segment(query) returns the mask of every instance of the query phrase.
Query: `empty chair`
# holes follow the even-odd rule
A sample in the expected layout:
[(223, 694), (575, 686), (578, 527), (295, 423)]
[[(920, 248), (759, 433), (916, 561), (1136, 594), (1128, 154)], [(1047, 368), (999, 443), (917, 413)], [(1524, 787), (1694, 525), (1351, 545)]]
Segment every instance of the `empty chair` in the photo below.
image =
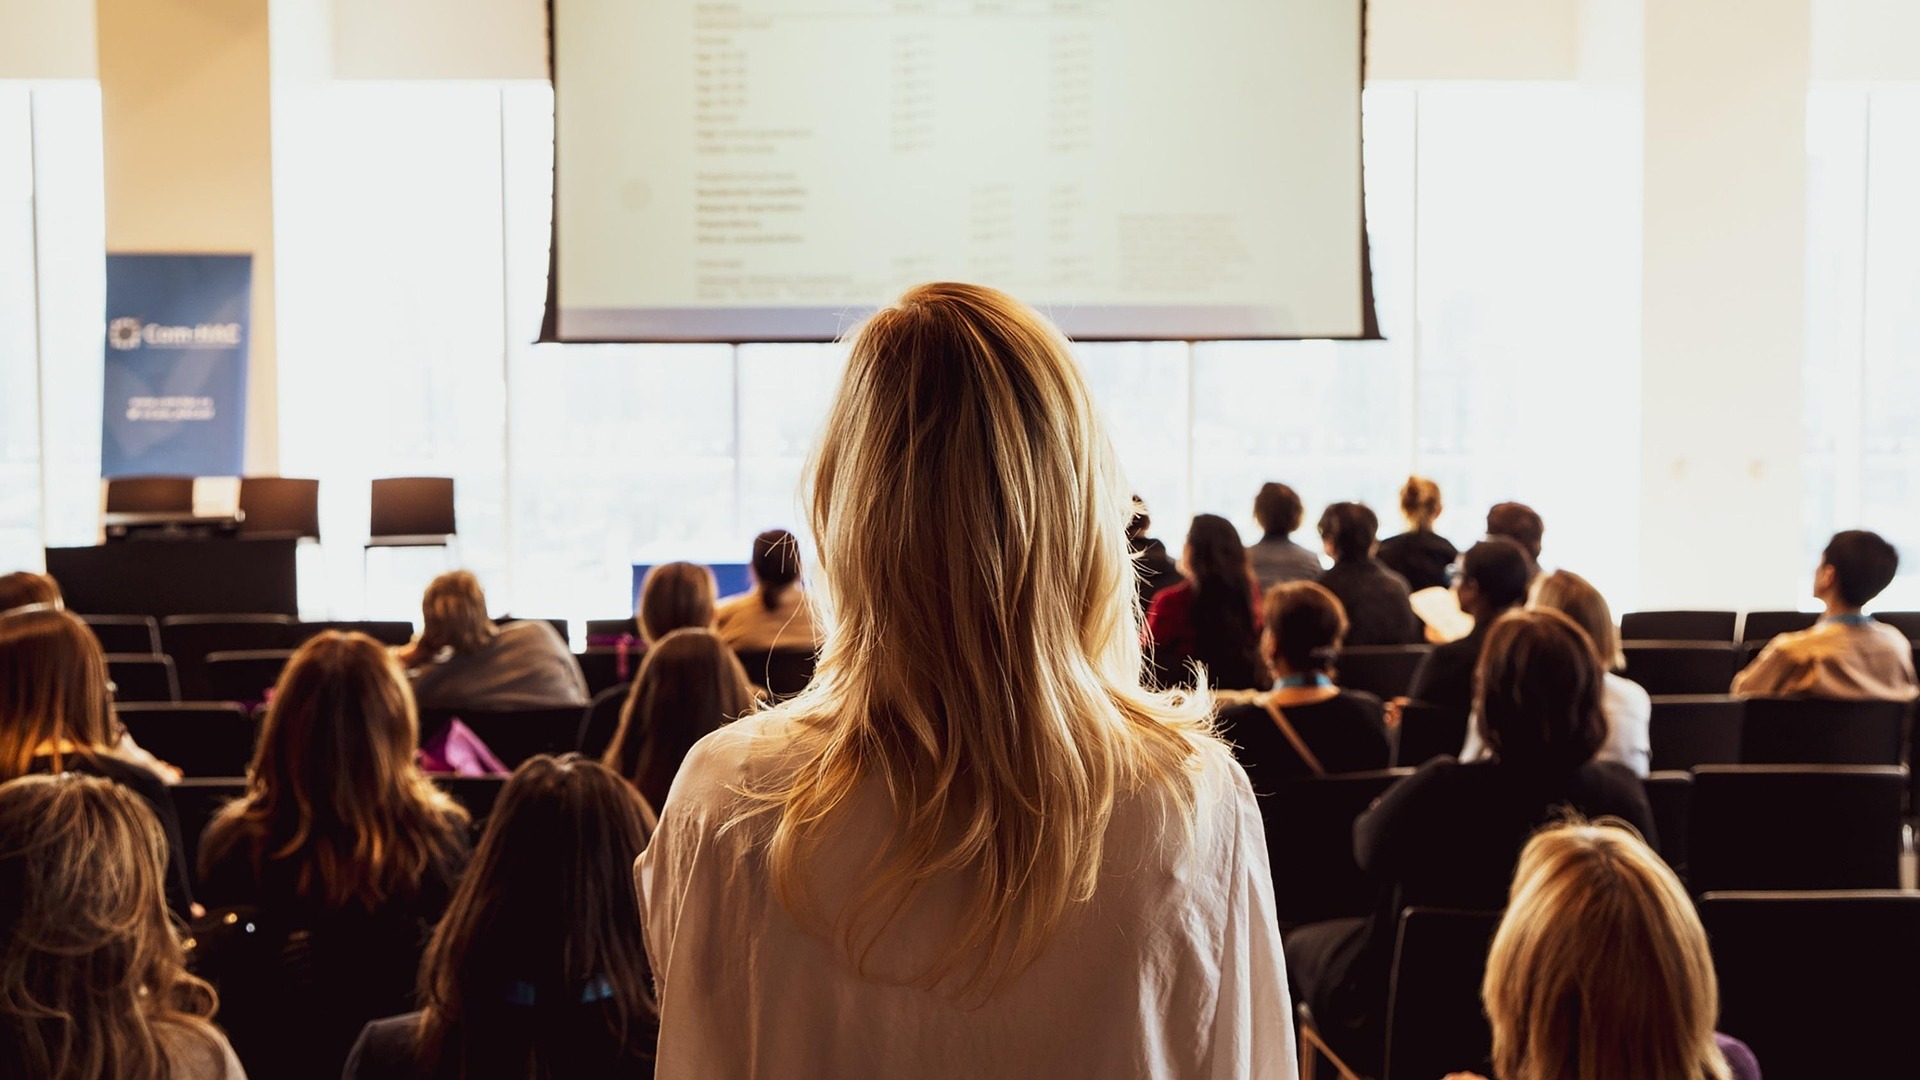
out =
[(1732, 642), (1627, 641), (1623, 648), (1626, 658), (1625, 676), (1641, 685), (1651, 695), (1727, 694), (1736, 670), (1739, 646)]
[(1689, 770), (1701, 764), (1740, 764), (1745, 701), (1724, 695), (1673, 695), (1653, 698), (1650, 723), (1651, 765), (1652, 770)]
[(1899, 767), (1820, 765), (1705, 766), (1694, 771), (1687, 855), (1689, 885), (1697, 893), (1730, 889), (1865, 889), (1898, 887), (1906, 771)]
[(318, 480), (277, 477), (244, 477), (240, 480), (238, 504), (242, 517), (239, 527), (240, 536), (250, 538), (319, 539)]
[(556, 630), (563, 642), (571, 643), (568, 620), (552, 618), (540, 619), (509, 615), (504, 615), (494, 621), (498, 625), (506, 625), (517, 622), (528, 621), (544, 621)]
[(1891, 626), (1905, 634), (1909, 639), (1920, 643), (1920, 611), (1899, 611), (1897, 612), (1873, 612), (1873, 616), (1876, 620)]
[(1396, 742), (1393, 763), (1396, 767), (1416, 767), (1435, 757), (1446, 755), (1458, 755), (1463, 748), (1470, 718), (1466, 711), (1418, 702), (1408, 702), (1401, 709), (1401, 720), (1396, 732)]
[(817, 658), (812, 650), (789, 649), (735, 651), (751, 683), (765, 689), (776, 702), (800, 693), (811, 682)]
[(1432, 1080), (1456, 1071), (1483, 1069), (1491, 1053), (1491, 1031), (1482, 1008), (1480, 992), (1490, 946), (1501, 916), (1496, 912), (1465, 912), (1414, 907), (1402, 913), (1388, 1000), (1384, 1080)]
[(162, 652), (157, 619), (151, 616), (141, 615), (80, 615), (82, 619), (92, 631), (106, 653), (115, 654), (158, 654)]
[(106, 482), (106, 513), (192, 514), (194, 507), (195, 478), (188, 476), (139, 476), (110, 478)]
[(1854, 892), (1713, 892), (1699, 902), (1699, 913), (1710, 940), (1720, 989), (1720, 1030), (1749, 1044), (1769, 1080), (1821, 1080), (1838, 1076), (1887, 1077), (1915, 1075), (1917, 1058), (1913, 1023), (1920, 1006), (1920, 893), (1858, 891)]
[(640, 630), (636, 619), (631, 616), (618, 619), (588, 619), (585, 625), (588, 645), (611, 644), (622, 638), (640, 638)]
[(108, 675), (113, 684), (115, 702), (177, 702), (182, 698), (174, 662), (167, 655), (141, 654), (107, 654)]
[(1903, 702), (1756, 698), (1746, 700), (1741, 759), (1746, 764), (1789, 764), (1802, 763), (1876, 765), (1899, 765), (1909, 705)]
[(1349, 646), (1340, 651), (1335, 667), (1339, 683), (1343, 688), (1367, 692), (1386, 700), (1404, 696), (1409, 692), (1415, 672), (1432, 647), (1427, 645), (1383, 645), (1379, 646)]
[(423, 546), (446, 546), (456, 534), (454, 480), (442, 477), (377, 478), (371, 482), (370, 503), (370, 533), (366, 547)]
[(420, 722), (422, 745), (437, 737), (452, 719), (458, 719), (476, 734), (509, 770), (538, 754), (558, 754), (573, 750), (578, 739), (582, 711), (578, 706), (560, 709), (493, 711), (458, 709), (421, 710)]
[(1378, 899), (1379, 886), (1360, 870), (1354, 860), (1353, 823), (1392, 784), (1413, 773), (1413, 769), (1392, 769), (1286, 781), (1261, 799), (1274, 885), (1276, 909), (1282, 928), (1335, 918), (1364, 916)]
[(476, 838), (480, 835), (506, 781), (504, 776), (465, 776), (439, 774), (431, 776), (432, 782), (460, 804), (469, 813), (471, 830)]
[(635, 646), (615, 645), (611, 646), (591, 646), (576, 656), (586, 683), (589, 694), (596, 695), (610, 688), (623, 688), (633, 681), (645, 656), (645, 650)]
[(233, 702), (201, 701), (195, 702), (133, 702), (120, 704), (115, 708), (120, 721), (143, 749), (179, 769), (188, 777), (244, 777), (253, 754), (256, 728), (247, 711)]
[(211, 700), (228, 701), (250, 705), (265, 701), (293, 653), (289, 650), (244, 650), (216, 652), (205, 657), (206, 676)]
[(300, 644), (324, 631), (357, 632), (373, 638), (383, 644), (391, 646), (404, 646), (411, 640), (413, 635), (413, 624), (405, 620), (332, 620), (315, 622), (300, 622), (296, 634)]
[(169, 793), (179, 819), (184, 853), (189, 867), (198, 868), (200, 841), (207, 825), (222, 807), (245, 794), (247, 780), (238, 774), (227, 777), (190, 777), (169, 786)]
[(610, 746), (618, 729), (619, 719), (631, 689), (623, 684), (599, 691), (583, 713), (576, 741), (579, 752), (596, 760), (600, 759)]
[(1755, 611), (1746, 613), (1742, 625), (1740, 641), (1763, 643), (1782, 633), (1796, 632), (1810, 628), (1819, 620), (1820, 614), (1816, 612), (1790, 611)]
[(1686, 771), (1656, 771), (1649, 774), (1642, 782), (1653, 816), (1658, 852), (1677, 876), (1684, 880), (1687, 874), (1689, 826), (1693, 776)]
[(1731, 642), (1735, 639), (1737, 613), (1729, 611), (1691, 610), (1668, 610), (1664, 611), (1630, 612), (1622, 615), (1620, 633), (1623, 640)]
[(161, 620), (161, 635), (164, 651), (174, 659), (179, 675), (181, 691), (189, 700), (205, 700), (214, 696), (206, 678), (205, 659), (210, 653), (249, 650), (291, 649), (298, 642), (298, 624), (290, 616), (275, 614), (207, 614), (169, 616)]

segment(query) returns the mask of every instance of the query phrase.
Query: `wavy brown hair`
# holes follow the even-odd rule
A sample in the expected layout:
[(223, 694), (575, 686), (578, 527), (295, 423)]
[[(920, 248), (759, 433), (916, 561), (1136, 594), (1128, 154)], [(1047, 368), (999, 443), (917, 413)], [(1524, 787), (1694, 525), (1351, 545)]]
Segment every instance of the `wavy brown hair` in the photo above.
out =
[(20, 608), (36, 605), (59, 607), (63, 601), (62, 594), (56, 581), (48, 575), (24, 571), (0, 575), (0, 614)]
[(415, 640), (402, 654), (401, 661), (405, 666), (412, 667), (431, 661), (449, 647), (458, 655), (480, 651), (498, 634), (498, 628), (488, 615), (486, 596), (476, 576), (469, 571), (457, 570), (437, 576), (424, 591), (422, 602), (422, 628)]
[(414, 700), (403, 675), (384, 647), (364, 634), (327, 631), (308, 641), (290, 660), (274, 690), (250, 772), (247, 795), (224, 808), (209, 827), (201, 859), (203, 872), (237, 843), (251, 843), (256, 866), (273, 861), (294, 862), (297, 894), (338, 907), (355, 901), (371, 909), (391, 897), (411, 892), (433, 862), (454, 857), (467, 814), (432, 784), (417, 766), (418, 724)]
[(1602, 709), (1602, 672), (1592, 639), (1571, 619), (1557, 610), (1514, 610), (1497, 619), (1486, 636), (1476, 674), (1476, 713), (1483, 739), (1502, 763), (1533, 769), (1571, 770), (1591, 760), (1606, 738), (1607, 724)]
[(698, 738), (753, 710), (755, 699), (747, 674), (736, 656), (712, 631), (688, 628), (674, 631), (654, 643), (648, 650), (621, 713), (618, 727), (602, 761), (633, 784), (654, 810), (661, 808), (682, 761)]
[(704, 565), (682, 561), (662, 564), (650, 569), (642, 585), (636, 616), (643, 640), (651, 643), (679, 628), (710, 628), (714, 622), (716, 587), (711, 570)]
[(0, 1075), (78, 1080), (170, 1080), (174, 1064), (207, 1063), (187, 1071), (193, 1075), (223, 1075), (225, 1050), (208, 1019), (218, 1004), (212, 988), (186, 971), (183, 945), (170, 921), (162, 889), (168, 848), (160, 823), (138, 796), (109, 781), (72, 774), (25, 777), (0, 785)]
[(110, 715), (106, 661), (97, 639), (83, 621), (65, 610), (34, 608), (0, 615), (0, 781), (27, 774), (39, 747), (51, 744), (55, 770), (63, 768), (62, 740), (72, 744), (82, 757), (118, 741)]

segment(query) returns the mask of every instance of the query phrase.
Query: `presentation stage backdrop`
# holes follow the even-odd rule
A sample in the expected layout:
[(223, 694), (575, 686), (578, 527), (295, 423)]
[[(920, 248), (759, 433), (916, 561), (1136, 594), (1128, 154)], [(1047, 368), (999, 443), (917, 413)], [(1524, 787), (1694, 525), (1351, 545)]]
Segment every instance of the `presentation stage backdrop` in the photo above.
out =
[(107, 300), (102, 457), (102, 477), (145, 475), (236, 476), (242, 473), (251, 279), (251, 255), (159, 254), (111, 254), (107, 256)]

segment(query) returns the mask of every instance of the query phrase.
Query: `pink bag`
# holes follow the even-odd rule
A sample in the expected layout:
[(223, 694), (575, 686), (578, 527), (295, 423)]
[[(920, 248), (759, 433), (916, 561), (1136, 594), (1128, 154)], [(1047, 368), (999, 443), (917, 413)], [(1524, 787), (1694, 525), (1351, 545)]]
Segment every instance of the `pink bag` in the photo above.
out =
[(448, 773), (461, 776), (503, 775), (511, 772), (472, 730), (457, 719), (452, 719), (441, 732), (421, 746), (418, 752), (418, 761), (423, 770), (430, 773)]

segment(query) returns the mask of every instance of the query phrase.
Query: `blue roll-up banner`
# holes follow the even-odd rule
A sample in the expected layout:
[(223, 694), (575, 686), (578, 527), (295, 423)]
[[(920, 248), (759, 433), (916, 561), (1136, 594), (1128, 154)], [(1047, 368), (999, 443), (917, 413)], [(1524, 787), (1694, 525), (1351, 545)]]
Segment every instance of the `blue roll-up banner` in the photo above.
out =
[(102, 477), (141, 475), (234, 476), (242, 474), (251, 283), (251, 255), (155, 254), (111, 254), (107, 256), (107, 302), (102, 459)]

